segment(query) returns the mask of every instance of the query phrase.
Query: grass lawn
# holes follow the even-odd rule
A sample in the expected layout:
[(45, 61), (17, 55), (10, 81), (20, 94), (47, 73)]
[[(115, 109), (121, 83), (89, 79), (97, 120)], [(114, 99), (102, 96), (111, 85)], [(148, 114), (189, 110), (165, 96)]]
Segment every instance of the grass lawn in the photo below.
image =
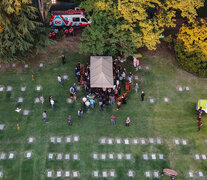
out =
[[(202, 171), (205, 179), (207, 179), (207, 160), (195, 160), (195, 154), (207, 154), (207, 145), (205, 141), (207, 133), (207, 116), (203, 116), (203, 126), (200, 132), (197, 131), (197, 118), (195, 110), (196, 103), (199, 98), (203, 98), (207, 99), (207, 79), (199, 79), (179, 69), (174, 62), (172, 55), (166, 52), (158, 51), (156, 52), (144, 52), (141, 62), (142, 70), (135, 72), (131, 62), (124, 63), (128, 71), (132, 71), (134, 75), (138, 75), (139, 79), (139, 93), (135, 95), (134, 91), (128, 94), (129, 98), (127, 104), (122, 106), (120, 111), (116, 111), (116, 105), (108, 106), (104, 112), (99, 112), (97, 104), (94, 110), (87, 112), (84, 110), (83, 119), (79, 120), (77, 116), (78, 109), (82, 106), (80, 100), (85, 92), (82, 90), (77, 93), (77, 101), (70, 104), (66, 104), (66, 99), (69, 98), (69, 88), (76, 80), (74, 76), (74, 67), (79, 60), (83, 63), (89, 61), (89, 57), (81, 55), (76, 52), (65, 53), (68, 62), (63, 66), (59, 59), (52, 59), (55, 62), (44, 64), (44, 68), (30, 67), (22, 72), (17, 72), (14, 70), (10, 70), (0, 73), (0, 85), (9, 86), (13, 86), (13, 91), (9, 92), (0, 92), (0, 123), (5, 125), (4, 130), (0, 131), (0, 152), (6, 153), (6, 160), (0, 160), (0, 172), (3, 172), (3, 180), (35, 180), (52, 179), (47, 177), (47, 170), (53, 170), (53, 179), (71, 179), (66, 177), (56, 178), (56, 173), (59, 169), (63, 172), (68, 170), (72, 173), (74, 171), (79, 171), (80, 175), (79, 179), (86, 180), (96, 179), (91, 175), (94, 170), (99, 170), (99, 179), (104, 179), (102, 175), (102, 171), (115, 170), (115, 177), (104, 178), (122, 180), (133, 179), (127, 176), (129, 170), (133, 170), (135, 174), (134, 179), (138, 179), (142, 180), (147, 179), (144, 172), (149, 171), (153, 180), (153, 171), (160, 171), (164, 168), (168, 168), (176, 170), (180, 174), (176, 179), (184, 180), (188, 180), (190, 171), (194, 172), (194, 178), (198, 179), (198, 172)], [(48, 159), (48, 153), (55, 153), (70, 154), (70, 160), (56, 160), (56, 155), (53, 160)], [(121, 138), (123, 144), (116, 144), (113, 140), (113, 145), (105, 144), (100, 144), (100, 138)], [(137, 137), (140, 142), (136, 145), (125, 145), (123, 141), (126, 138), (132, 139)], [(60, 87), (57, 81), (57, 76), (60, 75), (68, 75), (68, 80), (63, 80), (64, 88)], [(118, 160), (116, 155), (120, 153), (125, 154), (131, 154), (132, 160)], [(93, 153), (106, 154), (106, 160), (93, 160)], [(69, 136), (73, 137), (77, 135), (81, 139), (77, 142), (66, 143), (65, 138)], [(41, 105), (40, 103), (34, 104), (34, 99), (42, 95), (45, 95), (45, 104)], [(29, 110), (29, 115), (25, 116), (14, 111), (16, 107)], [(55, 102), (55, 108), (51, 110), (48, 99), (51, 94), (54, 98)], [(62, 137), (62, 143), (50, 143), (50, 137)], [(42, 113), (45, 109), (47, 112), (49, 122), (47, 125), (42, 119)], [(162, 144), (149, 144), (149, 138), (161, 139)], [(174, 139), (182, 140), (183, 139), (187, 140), (187, 145), (175, 145)], [(67, 126), (67, 117), (70, 113), (74, 124), (70, 127)], [(132, 122), (128, 128), (124, 124), (127, 116), (130, 116)], [(143, 89), (146, 94), (144, 103), (140, 101), (140, 93)], [(110, 120), (112, 113), (116, 118), (116, 125), (112, 126)], [(186, 87), (190, 87), (190, 91), (178, 91), (178, 86)], [(25, 159), (25, 152), (32, 151), (32, 155), (30, 159)], [(11, 160), (7, 158), (10, 151), (15, 153), (15, 158)], [(113, 153), (115, 157), (114, 161), (108, 158), (108, 153)], [(34, 143), (29, 144), (28, 141), (29, 136), (35, 138)], [(36, 85), (41, 85), (43, 89), (39, 92), (35, 90)], [(140, 138), (146, 139), (147, 145), (141, 145)], [(80, 160), (73, 160), (72, 156), (77, 153)], [(21, 130), (18, 132), (16, 126), (19, 119)], [(17, 103), (18, 97), (23, 97), (23, 103)], [(143, 154), (148, 154), (149, 160), (143, 160)], [(26, 91), (21, 93), (20, 89), (22, 86), (26, 86)], [(164, 159), (160, 160), (157, 154), (164, 154)], [(152, 160), (151, 154), (156, 154), (156, 160)], [(154, 98), (154, 103), (150, 104), (150, 98)], [(32, 81), (31, 75), (34, 74), (35, 81)], [(164, 102), (165, 97), (169, 99), (168, 103)], [(146, 70), (145, 66), (149, 66), (150, 70)], [(169, 177), (163, 177), (160, 179), (169, 179)], [(51, 59), (55, 52), (47, 59)]]

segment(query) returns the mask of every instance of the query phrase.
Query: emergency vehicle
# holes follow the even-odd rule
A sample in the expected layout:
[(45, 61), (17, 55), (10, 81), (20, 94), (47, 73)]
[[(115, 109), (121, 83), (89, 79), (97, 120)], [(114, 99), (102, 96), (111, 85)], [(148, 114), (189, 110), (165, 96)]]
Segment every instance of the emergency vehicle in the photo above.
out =
[(66, 11), (53, 11), (51, 16), (50, 25), (53, 26), (58, 27), (65, 26), (69, 26), (82, 27), (87, 26), (91, 24), (91, 20), (88, 20), (85, 15), (85, 11), (83, 10), (70, 10)]

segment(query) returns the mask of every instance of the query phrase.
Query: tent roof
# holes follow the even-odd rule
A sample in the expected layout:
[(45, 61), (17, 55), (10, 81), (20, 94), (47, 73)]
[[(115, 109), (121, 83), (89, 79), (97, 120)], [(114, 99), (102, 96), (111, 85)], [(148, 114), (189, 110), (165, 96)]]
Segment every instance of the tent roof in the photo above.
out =
[(91, 88), (112, 88), (113, 86), (113, 72), (112, 61), (112, 57), (110, 56), (91, 56), (90, 63), (90, 82)]

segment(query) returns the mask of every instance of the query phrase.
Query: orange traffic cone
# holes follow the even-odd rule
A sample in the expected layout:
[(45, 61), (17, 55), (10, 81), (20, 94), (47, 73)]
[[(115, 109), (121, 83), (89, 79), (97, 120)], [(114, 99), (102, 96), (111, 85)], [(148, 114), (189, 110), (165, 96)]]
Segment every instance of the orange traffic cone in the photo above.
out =
[(32, 77), (32, 81), (36, 80), (35, 79), (33, 74)]

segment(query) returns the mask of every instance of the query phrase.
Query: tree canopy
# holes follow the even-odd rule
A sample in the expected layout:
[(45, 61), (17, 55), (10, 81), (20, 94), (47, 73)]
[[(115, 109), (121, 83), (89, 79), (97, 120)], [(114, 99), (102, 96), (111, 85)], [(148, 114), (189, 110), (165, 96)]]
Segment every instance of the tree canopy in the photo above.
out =
[(30, 4), (30, 0), (15, 0), (13, 1), (3, 0), (1, 1), (0, 2), (0, 21), (1, 25), (0, 38), (0, 60), (6, 61), (10, 61), (15, 60), (26, 55), (32, 48), (34, 48), (37, 43), (41, 43), (41, 36), (42, 38), (41, 32), (43, 32), (41, 25), (43, 25), (37, 21), (38, 16), (37, 15), (37, 9)]
[(81, 51), (95, 55), (109, 54), (107, 55), (115, 55), (120, 53), (124, 53), (126, 55), (133, 55), (136, 49), (142, 47), (146, 46), (150, 50), (156, 49), (156, 45), (160, 42), (159, 37), (164, 30), (165, 27), (174, 27), (177, 14), (180, 14), (181, 17), (186, 18), (191, 22), (193, 22), (197, 14), (195, 10), (204, 5), (204, 0), (182, 0), (184, 1), (176, 0), (119, 0), (115, 1), (113, 0), (86, 0), (80, 5), (85, 9), (88, 14), (92, 14), (91, 16), (92, 22), (91, 26), (86, 28), (83, 33), (82, 38)]

